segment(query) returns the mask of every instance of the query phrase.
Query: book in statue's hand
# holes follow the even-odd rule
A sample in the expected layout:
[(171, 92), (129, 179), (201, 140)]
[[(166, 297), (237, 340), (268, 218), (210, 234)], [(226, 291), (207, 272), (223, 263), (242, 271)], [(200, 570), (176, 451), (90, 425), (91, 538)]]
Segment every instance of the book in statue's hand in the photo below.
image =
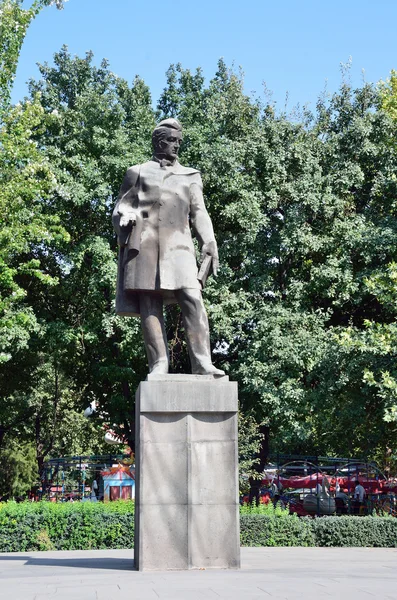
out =
[(204, 289), (208, 275), (210, 274), (212, 262), (212, 256), (208, 254), (206, 254), (201, 264), (199, 272), (197, 277), (199, 281), (200, 281), (203, 289)]

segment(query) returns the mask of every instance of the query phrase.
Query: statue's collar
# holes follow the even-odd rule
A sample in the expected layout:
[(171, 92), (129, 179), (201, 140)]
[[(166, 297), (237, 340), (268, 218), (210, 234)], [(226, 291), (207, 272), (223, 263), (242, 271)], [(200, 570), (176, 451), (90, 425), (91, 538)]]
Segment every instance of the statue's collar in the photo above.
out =
[(177, 160), (173, 161), (163, 158), (159, 158), (154, 155), (153, 154), (152, 160), (160, 164), (160, 167), (173, 167), (178, 165), (179, 164)]
[(180, 164), (177, 159), (174, 164), (168, 164), (168, 160), (165, 164), (160, 163), (162, 159), (155, 158), (157, 157), (152, 157), (152, 159), (145, 164), (152, 168), (154, 167), (154, 163), (162, 167), (169, 167), (166, 169), (164, 169), (164, 177), (168, 177), (172, 175), (194, 175), (200, 172), (195, 169), (187, 167)]

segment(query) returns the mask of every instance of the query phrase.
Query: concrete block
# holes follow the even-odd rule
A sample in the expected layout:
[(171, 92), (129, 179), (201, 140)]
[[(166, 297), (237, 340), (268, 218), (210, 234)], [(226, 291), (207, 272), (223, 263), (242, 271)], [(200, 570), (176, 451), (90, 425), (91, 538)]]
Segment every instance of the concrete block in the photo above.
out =
[(189, 482), (190, 486), (189, 494), (191, 503), (201, 505), (236, 505), (236, 483), (237, 463), (235, 453), (235, 441), (228, 442), (224, 441), (218, 442), (211, 441), (209, 442), (197, 442), (191, 444), (191, 451), (189, 471), (192, 475)]
[(205, 505), (192, 505), (189, 509), (190, 553), (190, 568), (212, 568), (235, 569), (240, 568), (239, 513), (239, 506)]
[(149, 442), (143, 444), (141, 452), (141, 499), (146, 505), (183, 504), (187, 504), (188, 492), (187, 487), (183, 484), (187, 481), (188, 475), (188, 448), (186, 443), (181, 442), (169, 443), (157, 443)]
[(153, 374), (149, 373), (147, 376), (146, 381), (157, 381), (178, 383), (183, 382), (193, 383), (195, 382), (202, 383), (205, 381), (211, 381), (216, 383), (220, 383), (229, 382), (229, 375), (220, 376), (222, 377), (212, 375), (182, 374)]
[(240, 563), (239, 536), (237, 440), (237, 385), (226, 377), (220, 378), (180, 375), (150, 377), (139, 385), (136, 397), (136, 457), (135, 563), (138, 570), (159, 570), (209, 568), (238, 568)]
[(146, 414), (141, 425), (144, 429), (144, 434), (145, 443), (169, 443), (185, 442), (186, 440), (187, 416), (180, 413), (169, 414), (160, 413)]
[[(162, 413), (177, 412), (187, 413), (192, 412), (196, 413), (205, 412), (234, 412), (238, 411), (237, 383), (228, 381), (227, 377), (204, 379), (200, 381), (199, 376), (182, 376), (180, 380), (167, 379), (174, 376), (162, 375), (153, 380), (141, 382), (140, 387), (140, 398), (141, 412), (158, 412)], [(195, 377), (191, 381), (189, 377)]]
[(139, 570), (184, 570), (189, 568), (188, 549), (188, 509), (187, 505), (182, 506), (173, 504), (159, 506), (142, 504), (140, 517), (141, 531), (145, 533), (139, 536), (140, 552), (139, 550), (141, 564)]
[(193, 418), (189, 420), (190, 434), (190, 439), (192, 442), (209, 441), (237, 441), (237, 434), (236, 413), (213, 413), (195, 413)]

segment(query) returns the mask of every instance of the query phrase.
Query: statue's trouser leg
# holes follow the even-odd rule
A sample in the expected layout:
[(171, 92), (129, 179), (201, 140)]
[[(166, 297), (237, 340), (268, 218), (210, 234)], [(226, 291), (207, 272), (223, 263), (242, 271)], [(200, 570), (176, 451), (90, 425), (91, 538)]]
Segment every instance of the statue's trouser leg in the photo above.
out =
[(181, 308), (192, 369), (192, 373), (201, 374), (207, 372), (212, 363), (211, 358), (209, 328), (208, 319), (202, 298), (201, 290), (191, 289), (185, 289), (175, 290), (175, 295)]
[(141, 323), (143, 334), (149, 365), (149, 372), (168, 373), (169, 365), (169, 358), (168, 347), (164, 323), (163, 308), (163, 300), (161, 294), (144, 293), (140, 293), (140, 303)]

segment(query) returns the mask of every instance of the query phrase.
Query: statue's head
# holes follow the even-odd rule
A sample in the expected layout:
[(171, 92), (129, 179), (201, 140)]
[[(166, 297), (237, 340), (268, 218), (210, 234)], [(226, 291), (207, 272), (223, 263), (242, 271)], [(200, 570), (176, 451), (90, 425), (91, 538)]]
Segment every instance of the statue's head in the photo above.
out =
[(154, 155), (159, 158), (164, 158), (171, 161), (175, 161), (177, 159), (181, 143), (182, 143), (182, 126), (176, 119), (170, 118), (160, 122), (153, 131), (152, 140)]

